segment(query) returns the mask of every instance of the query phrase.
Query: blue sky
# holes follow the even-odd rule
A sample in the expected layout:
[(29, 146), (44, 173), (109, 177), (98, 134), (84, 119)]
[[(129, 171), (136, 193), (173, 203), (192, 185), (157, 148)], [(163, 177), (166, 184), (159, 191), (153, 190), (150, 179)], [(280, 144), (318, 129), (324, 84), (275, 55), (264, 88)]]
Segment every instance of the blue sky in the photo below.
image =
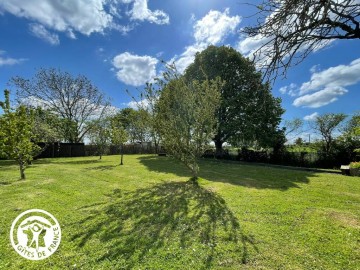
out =
[[(193, 60), (194, 53), (202, 50), (211, 44), (232, 46), (248, 57), (259, 42), (240, 35), (239, 30), (243, 27), (254, 24), (254, 18), (248, 18), (255, 10), (236, 1), (228, 0), (185, 0), (181, 1), (129, 0), (41, 0), (14, 0), (10, 1), (0, 0), (0, 88), (5, 89), (10, 78), (17, 75), (27, 78), (31, 78), (39, 67), (55, 67), (74, 74), (83, 74), (110, 97), (113, 105), (120, 108), (132, 105), (130, 96), (126, 92), (126, 88), (135, 95), (137, 88), (141, 90), (145, 82), (160, 73), (162, 69), (161, 60), (175, 62), (181, 71)], [(280, 78), (273, 85), (273, 95), (282, 98), (282, 105), (286, 110), (283, 119), (292, 119), (296, 117), (310, 120), (316, 115), (328, 112), (342, 112), (350, 115), (360, 109), (360, 41), (335, 41), (309, 56), (304, 62), (288, 71), (286, 79)], [(1, 90), (0, 99), (4, 96)]]

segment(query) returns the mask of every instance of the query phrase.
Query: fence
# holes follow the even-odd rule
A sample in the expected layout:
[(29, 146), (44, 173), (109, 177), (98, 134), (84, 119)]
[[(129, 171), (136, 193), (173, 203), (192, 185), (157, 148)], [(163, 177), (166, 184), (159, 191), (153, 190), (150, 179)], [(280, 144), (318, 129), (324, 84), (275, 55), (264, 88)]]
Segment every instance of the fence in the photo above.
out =
[[(123, 153), (126, 154), (153, 154), (157, 153), (156, 148), (150, 143), (145, 143), (143, 144), (125, 144), (123, 147)], [(85, 145), (85, 155), (88, 156), (94, 156), (99, 155), (99, 151), (97, 146), (95, 145)], [(106, 149), (105, 154), (112, 155), (119, 155), (121, 152), (120, 147), (116, 145), (111, 145)]]
[(76, 157), (85, 156), (85, 147), (84, 143), (52, 143), (47, 145), (44, 143), (38, 143), (38, 145), (44, 150), (35, 158), (45, 158), (66, 157)]

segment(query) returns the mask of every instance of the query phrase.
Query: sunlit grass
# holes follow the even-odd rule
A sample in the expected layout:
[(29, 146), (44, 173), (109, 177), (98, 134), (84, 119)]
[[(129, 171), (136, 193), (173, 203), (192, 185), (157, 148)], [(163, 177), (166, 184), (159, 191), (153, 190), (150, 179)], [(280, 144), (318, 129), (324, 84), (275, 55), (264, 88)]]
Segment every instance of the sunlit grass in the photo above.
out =
[[(18, 169), (14, 163), (0, 160), (0, 269), (207, 269), (356, 269), (360, 264), (360, 177), (349, 177), (333, 174), (317, 173), (232, 163), (223, 163), (209, 160), (201, 161), (199, 186), (188, 182), (191, 175), (181, 164), (167, 157), (141, 156), (125, 156), (125, 165), (119, 166), (119, 156), (106, 156), (100, 162), (96, 157), (51, 159), (38, 160), (26, 171), (27, 181), (18, 180)], [(40, 208), (52, 213), (58, 220), (62, 228), (62, 241), (59, 249), (45, 261), (28, 261), (19, 256), (10, 245), (9, 232), (12, 222), (21, 212), (33, 208)]]

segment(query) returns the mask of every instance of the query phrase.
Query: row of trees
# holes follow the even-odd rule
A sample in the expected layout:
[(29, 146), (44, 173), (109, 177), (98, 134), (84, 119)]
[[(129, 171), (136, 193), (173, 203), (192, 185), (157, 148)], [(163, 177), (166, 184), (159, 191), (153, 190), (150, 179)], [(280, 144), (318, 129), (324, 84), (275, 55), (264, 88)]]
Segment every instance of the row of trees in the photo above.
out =
[[(309, 123), (311, 129), (321, 137), (311, 145), (317, 150), (324, 154), (326, 158), (330, 158), (338, 151), (347, 152), (350, 157), (355, 155), (360, 149), (360, 113), (355, 113), (348, 121), (344, 121), (349, 117), (342, 113), (327, 113), (316, 117), (315, 120)], [(294, 142), (297, 146), (303, 146), (305, 143), (302, 138), (298, 137)], [(296, 122), (298, 123), (297, 130), (301, 130), (303, 123), (297, 119)], [(294, 123), (295, 121), (290, 122)]]
[(40, 141), (45, 143), (45, 147), (49, 144), (60, 141), (74, 143), (81, 142), (87, 137), (93, 139), (99, 146), (103, 145), (104, 139), (120, 147), (129, 139), (124, 125), (111, 116), (111, 107), (104, 94), (99, 90), (84, 76), (75, 77), (66, 72), (54, 69), (40, 69), (36, 75), (30, 80), (19, 77), (11, 78), (11, 84), (16, 90), (17, 106), (10, 106), (10, 92), (5, 89), (5, 99), (0, 105), (3, 112), (0, 116), (0, 156), (5, 156), (10, 159), (16, 160), (19, 165), (21, 179), (25, 179), (25, 167), (43, 150), (37, 145)]
[[(19, 166), (21, 179), (25, 179), (25, 170), (32, 160), (45, 149), (38, 146), (38, 142), (45, 142), (45, 147), (54, 142), (61, 141), (66, 130), (62, 126), (67, 120), (55, 114), (50, 110), (39, 107), (35, 108), (21, 104), (13, 108), (10, 104), (10, 91), (4, 90), (5, 101), (0, 102), (0, 106), (4, 113), (0, 117), (0, 155), (16, 161)], [(87, 130), (87, 135), (93, 143), (98, 146), (100, 158), (103, 154), (108, 144), (118, 145), (121, 151), (124, 144), (129, 138), (128, 134), (123, 123), (115, 117), (103, 116), (86, 122)], [(123, 165), (123, 156), (122, 154), (120, 164)]]

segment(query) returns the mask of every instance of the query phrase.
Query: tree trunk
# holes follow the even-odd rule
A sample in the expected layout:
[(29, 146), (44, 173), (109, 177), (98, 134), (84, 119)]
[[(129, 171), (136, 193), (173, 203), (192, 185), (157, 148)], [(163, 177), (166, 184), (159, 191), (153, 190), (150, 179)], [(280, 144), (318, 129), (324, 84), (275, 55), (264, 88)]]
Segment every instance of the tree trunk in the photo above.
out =
[(219, 139), (216, 139), (215, 137), (214, 141), (216, 149), (215, 156), (217, 158), (222, 158), (224, 153), (223, 154), (223, 149), (222, 147), (223, 143), (224, 142)]
[(20, 171), (21, 180), (25, 180), (26, 178), (25, 174), (24, 171), (25, 173), (25, 168), (23, 162), (20, 161), (19, 163), (19, 167)]
[(120, 165), (123, 165), (123, 145), (121, 145), (120, 152), (121, 157), (120, 161)]

